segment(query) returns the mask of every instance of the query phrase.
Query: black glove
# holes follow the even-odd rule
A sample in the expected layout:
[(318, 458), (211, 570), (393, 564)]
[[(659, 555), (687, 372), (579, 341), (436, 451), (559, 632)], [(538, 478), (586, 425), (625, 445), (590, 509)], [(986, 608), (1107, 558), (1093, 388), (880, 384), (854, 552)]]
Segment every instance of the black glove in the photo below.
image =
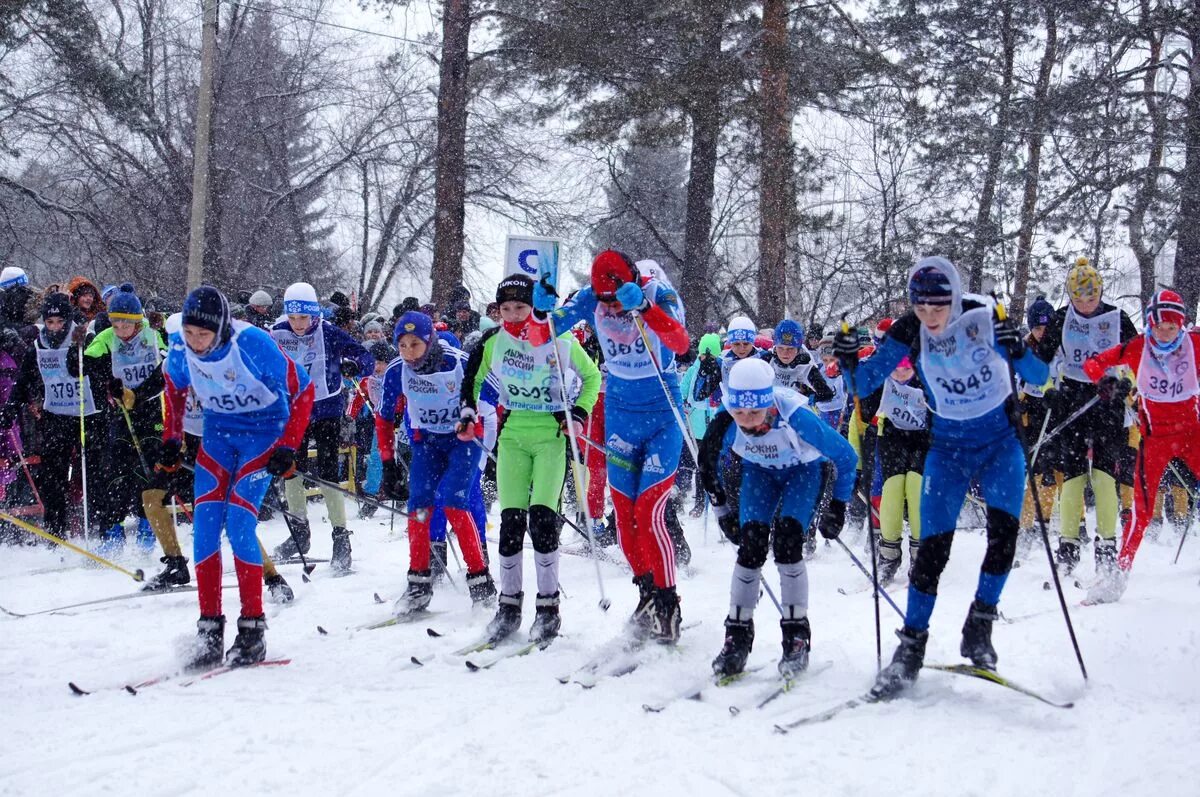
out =
[(271, 454), (266, 466), (266, 470), (274, 477), (286, 476), (294, 470), (295, 462), (295, 450), (291, 448), (281, 446), (274, 449)]
[(1098, 396), (1102, 402), (1124, 403), (1130, 394), (1133, 386), (1128, 380), (1111, 375), (1106, 375), (1100, 379), (1097, 385)]
[(740, 528), (738, 516), (728, 504), (724, 503), (718, 504), (714, 501), (713, 506), (714, 512), (717, 518), (719, 528), (728, 540), (735, 545), (740, 545)]
[(832, 498), (820, 520), (818, 528), (822, 536), (827, 539), (836, 539), (840, 534), (845, 523), (846, 503)]
[(342, 376), (353, 379), (359, 375), (360, 371), (358, 364), (354, 359), (342, 359), (340, 363)]
[(409, 497), (409, 488), (407, 479), (405, 478), (395, 460), (382, 461), (382, 487), (385, 494), (390, 498), (397, 501), (407, 501)]
[(853, 370), (857, 365), (860, 346), (857, 332), (853, 329), (846, 331), (839, 331), (834, 337), (833, 343), (834, 353), (843, 370)]
[(178, 470), (181, 462), (182, 442), (177, 439), (169, 439), (162, 442), (159, 448), (156, 469), (170, 473)]
[(1010, 360), (1016, 360), (1023, 356), (1027, 348), (1019, 331), (1009, 319), (1002, 320), (996, 319), (994, 323), (995, 343), (1004, 349)]

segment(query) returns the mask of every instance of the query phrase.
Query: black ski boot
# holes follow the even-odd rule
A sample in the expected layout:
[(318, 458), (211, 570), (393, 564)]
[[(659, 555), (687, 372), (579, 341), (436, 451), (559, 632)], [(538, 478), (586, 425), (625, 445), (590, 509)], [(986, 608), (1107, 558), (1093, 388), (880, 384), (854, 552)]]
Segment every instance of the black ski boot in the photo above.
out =
[(223, 662), (225, 617), (221, 616), (201, 616), (197, 622), (197, 637), (194, 644), (194, 648), (185, 662), (185, 669), (189, 671), (197, 671), (219, 666)]
[(1061, 575), (1068, 576), (1073, 572), (1080, 562), (1080, 540), (1062, 537), (1056, 552), (1055, 563)]
[(358, 517), (361, 519), (368, 519), (373, 517), (377, 511), (377, 505), (372, 502), (362, 501), (359, 506), (358, 513)]
[(630, 629), (637, 635), (649, 635), (652, 622), (651, 618), (654, 589), (653, 577), (651, 573), (647, 573), (641, 576), (634, 576), (633, 582), (639, 591), (639, 599), (634, 611), (628, 622)]
[(334, 527), (332, 531), (332, 550), (330, 562), (330, 568), (337, 574), (343, 575), (351, 572), (352, 564), (352, 552), (349, 537), (352, 532), (342, 527)]
[(781, 676), (787, 679), (793, 679), (808, 668), (811, 645), (811, 631), (809, 621), (807, 617), (797, 619), (781, 619), (782, 641), (783, 655), (778, 665), (778, 669)]
[(143, 591), (161, 591), (176, 587), (188, 585), (190, 581), (190, 574), (187, 567), (188, 560), (182, 556), (164, 556), (159, 559), (165, 565), (165, 569), (148, 580), (143, 588)]
[(233, 645), (226, 654), (227, 665), (234, 667), (246, 666), (262, 662), (265, 658), (266, 650), (265, 646), (264, 633), (267, 627), (265, 615), (254, 617), (239, 617), (237, 624), (238, 632)]
[(498, 598), (498, 608), (497, 613), (487, 626), (486, 633), (489, 639), (495, 642), (499, 642), (509, 637), (519, 629), (522, 619), (522, 610), (523, 592), (514, 595), (500, 594)]
[(680, 635), (681, 619), (680, 601), (675, 586), (663, 588), (656, 588), (654, 592), (652, 622), (650, 629), (651, 636), (659, 643), (673, 645), (677, 643)]
[(497, 591), (493, 579), (486, 569), (478, 573), (468, 575), (466, 580), (468, 591), (474, 605), (492, 609), (496, 604)]
[(445, 578), (446, 572), (446, 564), (448, 552), (447, 544), (444, 540), (439, 542), (435, 541), (430, 543), (430, 567), (434, 585), (438, 584)]
[(266, 577), (264, 583), (268, 590), (269, 596), (271, 601), (278, 604), (286, 604), (292, 602), (295, 596), (293, 591), (282, 575), (276, 573), (275, 575)]
[(1110, 576), (1116, 570), (1117, 558), (1117, 544), (1116, 539), (1101, 539), (1097, 540), (1094, 551), (1096, 575), (1101, 577)]
[(742, 673), (752, 648), (754, 637), (754, 628), (753, 619), (737, 620), (727, 617), (724, 622), (726, 631), (723, 647), (711, 663), (715, 676), (728, 676)]
[(394, 615), (399, 616), (411, 614), (425, 610), (431, 601), (433, 590), (431, 574), (429, 570), (419, 571), (409, 570), (408, 575), (407, 589), (394, 605)]
[(306, 521), (289, 520), (285, 517), (290, 529), (290, 535), (283, 543), (277, 546), (272, 556), (273, 560), (278, 561), (291, 559), (296, 557), (302, 552), (307, 555), (311, 544), (311, 533), (309, 525)]
[(914, 683), (923, 664), (928, 635), (928, 631), (917, 631), (906, 626), (896, 632), (900, 642), (893, 656), (892, 662), (879, 673), (875, 684), (870, 691), (871, 696), (879, 700), (891, 699)]
[(561, 624), (559, 611), (560, 593), (556, 592), (550, 595), (537, 594), (535, 608), (535, 618), (530, 628), (529, 637), (530, 641), (548, 644), (558, 635)]
[(982, 604), (977, 598), (971, 605), (962, 630), (962, 639), (959, 653), (964, 657), (970, 659), (976, 667), (989, 670), (995, 670), (998, 657), (991, 641), (993, 623), (998, 617), (997, 607)]
[(901, 547), (899, 541), (891, 542), (883, 540), (880, 545), (880, 552), (878, 574), (879, 585), (886, 587), (892, 583), (901, 563)]

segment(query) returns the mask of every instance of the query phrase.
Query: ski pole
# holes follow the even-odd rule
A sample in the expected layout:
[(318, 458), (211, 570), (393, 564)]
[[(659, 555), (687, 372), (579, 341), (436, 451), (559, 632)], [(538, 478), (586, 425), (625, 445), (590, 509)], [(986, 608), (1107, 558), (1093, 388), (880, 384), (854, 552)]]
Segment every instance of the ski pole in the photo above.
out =
[(90, 522), (86, 454), (86, 439), (84, 394), (85, 380), (83, 364), (83, 347), (81, 343), (78, 347), (79, 397), (79, 413), (81, 476), (83, 513), (83, 540), (86, 545), (90, 535)]
[(1189, 515), (1188, 522), (1184, 529), (1178, 548), (1173, 561), (1173, 565), (1178, 563), (1182, 550), (1184, 544), (1186, 540), (1197, 510), (1200, 509), (1197, 504), (1196, 496), (1193, 490), (1187, 486), (1187, 482), (1182, 478), (1173, 461), (1169, 465), (1170, 470), (1176, 477), (1184, 488), (1192, 502), (1192, 506)]
[(309, 576), (315, 569), (317, 565), (308, 563), (303, 550), (300, 541), (293, 527), (292, 522), (293, 515), (286, 509), (286, 503), (281, 492), (281, 481), (273, 479), (273, 490), (277, 506), (283, 517), (290, 536), (297, 549), (302, 565), (302, 580), (307, 583), (310, 581)]
[[(1019, 417), (1013, 418), (1012, 414), (1016, 407), (1016, 398), (1017, 391), (1015, 371), (1006, 357), (1013, 400), (1010, 404), (1010, 419), (1015, 429), (1017, 438), (1027, 463), (1026, 474), (1028, 487), (1031, 491), (1034, 507), (1053, 581), (1072, 645), (1084, 680), (1088, 681), (1088, 675), (1062, 588), (1049, 536), (1048, 525), (1040, 499), (1033, 470), (1029, 465), (1031, 461), (1031, 455)], [(1084, 412), (1099, 400), (1098, 394), (1043, 439), (1043, 443)], [(1001, 323), (1007, 319), (1007, 313), (1003, 303), (996, 299), (996, 314)]]
[[(1098, 394), (1091, 398), (1077, 409), (1063, 421), (1039, 439), (1035, 447), (1030, 454), (1030, 463), (1035, 462), (1041, 448), (1052, 439), (1099, 402), (1100, 398)], [(1010, 369), (1010, 376), (1014, 385), (1013, 389), (1015, 392), (1015, 378)]]
[(136, 582), (142, 583), (145, 579), (143, 570), (131, 571), (86, 550), (7, 513), (0, 510), (0, 519), (12, 524), (24, 530), (82, 555), (104, 566), (122, 573), (130, 577)]
[(17, 454), (21, 465), (37, 502), (37, 506), (44, 512), (44, 506), (40, 494), (32, 477), (30, 469), (18, 437), (14, 429), (11, 426), (8, 430), (10, 439)]
[[(835, 540), (847, 554), (851, 560), (858, 568), (861, 573), (869, 580), (871, 580), (871, 574), (840, 537), (835, 538)], [(904, 613), (892, 599), (887, 591), (883, 588), (879, 586), (879, 592), (887, 603), (893, 608), (902, 621), (905, 619)]]
[(334, 482), (329, 481), (309, 473), (298, 471), (298, 475), (305, 479), (313, 482), (318, 485), (327, 487), (360, 502), (364, 502), (386, 510), (395, 514), (407, 517), (408, 513), (364, 494), (357, 494)]
[(690, 429), (685, 422), (666, 382), (664, 374), (655, 354), (647, 333), (640, 313), (634, 312), (633, 319), (655, 370), (659, 383), (676, 422), (683, 434), (684, 441), (693, 457), (693, 461), (698, 462), (698, 447), (691, 433)]
[[(586, 537), (592, 550), (597, 550), (591, 529), (593, 520), (586, 498), (586, 490), (580, 475), (580, 448), (575, 430), (575, 424), (570, 412), (570, 405), (567, 398), (565, 372), (560, 356), (554, 356), (554, 360), (559, 379), (559, 391), (571, 448), (571, 465), (577, 501), (583, 508), (586, 521)], [(595, 574), (600, 594), (599, 606), (604, 611), (608, 611), (612, 603), (606, 596), (598, 558), (593, 555)], [(559, 342), (552, 313), (548, 313), (547, 320), (550, 330), (551, 344), (555, 349), (557, 355)]]
[(142, 467), (144, 477), (148, 483), (151, 477), (151, 473), (137, 435), (135, 431), (129, 411), (125, 407), (124, 402), (118, 399), (115, 403), (117, 404), (124, 418), (133, 445), (138, 456), (139, 461)]

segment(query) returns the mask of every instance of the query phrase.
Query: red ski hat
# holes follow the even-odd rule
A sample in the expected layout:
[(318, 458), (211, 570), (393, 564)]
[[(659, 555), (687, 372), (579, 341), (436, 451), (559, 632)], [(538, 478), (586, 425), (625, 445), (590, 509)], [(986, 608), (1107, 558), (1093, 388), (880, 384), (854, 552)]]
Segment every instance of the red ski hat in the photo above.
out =
[(1146, 317), (1150, 326), (1156, 326), (1162, 322), (1174, 323), (1181, 327), (1185, 325), (1186, 319), (1185, 306), (1181, 297), (1178, 293), (1170, 290), (1160, 290), (1154, 297), (1146, 309)]
[(631, 260), (624, 254), (616, 250), (609, 249), (601, 252), (595, 257), (591, 267), (591, 285), (597, 297), (603, 300), (611, 300), (619, 287), (624, 283), (637, 281), (637, 271)]

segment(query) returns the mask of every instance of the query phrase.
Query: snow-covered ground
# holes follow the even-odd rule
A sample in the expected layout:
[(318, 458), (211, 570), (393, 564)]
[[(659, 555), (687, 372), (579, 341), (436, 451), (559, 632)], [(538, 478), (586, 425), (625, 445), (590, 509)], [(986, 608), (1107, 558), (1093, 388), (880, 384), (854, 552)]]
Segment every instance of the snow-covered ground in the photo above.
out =
[[(733, 548), (719, 543), (715, 523), (684, 520), (695, 552), (692, 571), (680, 584), (685, 622), (703, 621), (686, 632), (677, 655), (660, 652), (634, 673), (587, 690), (556, 681), (619, 631), (636, 598), (628, 576), (611, 563), (602, 566), (613, 609), (600, 612), (591, 561), (563, 556), (563, 637), (549, 649), (473, 674), (452, 651), (476, 638), (488, 617), (472, 613), (467, 597), (443, 585), (428, 622), (369, 631), (346, 630), (389, 615), (371, 596), (395, 597), (403, 588), (408, 544), (380, 518), (354, 523), (355, 576), (332, 579), (323, 565), (303, 584), (298, 565), (283, 568), (298, 596), (293, 606), (269, 606), (268, 656), (292, 658), (290, 666), (237, 672), (184, 687), (173, 681), (147, 688), (134, 697), (114, 687), (175, 669), (177, 647), (194, 633), (195, 593), (153, 597), (25, 618), (0, 617), (1, 794), (661, 794), (778, 794), (1065, 795), (1198, 794), (1194, 752), (1200, 739), (1200, 682), (1197, 677), (1200, 540), (1188, 544), (1179, 565), (1171, 566), (1177, 535), (1143, 545), (1134, 577), (1121, 604), (1074, 609), (1073, 617), (1092, 680), (1084, 687), (1052, 592), (1041, 589), (1048, 572), (1041, 551), (1012, 574), (1001, 609), (1013, 621), (996, 625), (1001, 672), (1054, 698), (1077, 701), (1073, 710), (1059, 710), (981, 681), (926, 671), (910, 698), (856, 709), (785, 736), (773, 733), (773, 723), (822, 710), (866, 689), (876, 670), (871, 592), (853, 592), (863, 579), (838, 547), (821, 547), (810, 565), (814, 666), (832, 663), (763, 711), (728, 712), (730, 703), (747, 704), (769, 686), (780, 647), (774, 607), (763, 596), (751, 664), (765, 667), (742, 683), (648, 714), (640, 706), (664, 699), (704, 675), (721, 642)], [(0, 606), (25, 613), (138, 588), (118, 573), (77, 567), (77, 558), (39, 548), (1, 548)], [(927, 661), (956, 663), (959, 633), (984, 548), (981, 534), (960, 531), (935, 612)], [(313, 556), (328, 556), (330, 543), (320, 504), (309, 504), (316, 526)], [(891, 656), (898, 617), (884, 604), (884, 656)], [(269, 548), (287, 534), (278, 519), (262, 529)], [(107, 690), (79, 698), (67, 689), (67, 681)], [(226, 614), (237, 615), (236, 589), (225, 591)], [(853, 550), (862, 550), (859, 534), (846, 532)], [(532, 564), (526, 567), (527, 592), (534, 592)], [(1084, 595), (1068, 586), (1074, 606)]]

